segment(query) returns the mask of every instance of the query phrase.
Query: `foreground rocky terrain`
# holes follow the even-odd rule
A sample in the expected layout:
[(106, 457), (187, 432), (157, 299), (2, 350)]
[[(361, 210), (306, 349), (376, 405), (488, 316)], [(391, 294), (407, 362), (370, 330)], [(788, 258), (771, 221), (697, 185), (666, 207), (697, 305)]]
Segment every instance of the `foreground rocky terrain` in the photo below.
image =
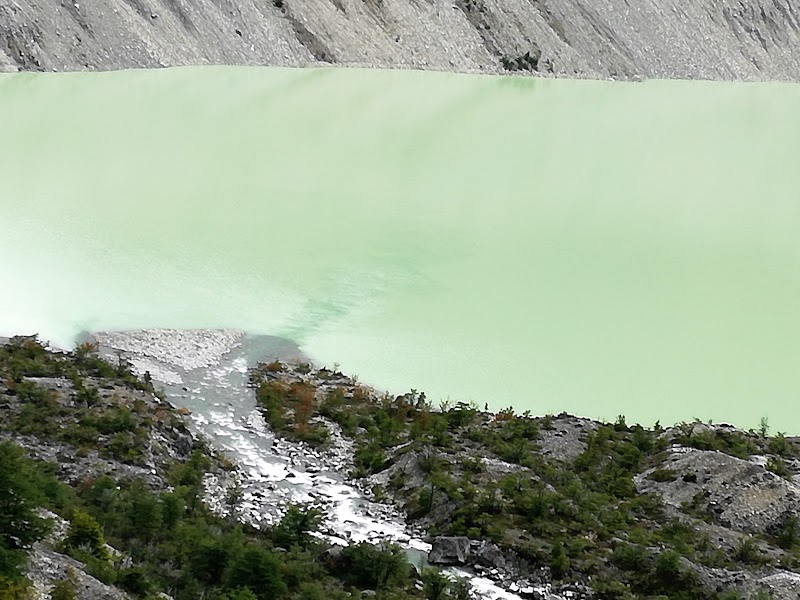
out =
[[(395, 398), (383, 396), (339, 374), (272, 362), (255, 371), (260, 400), (272, 424), (289, 436), (299, 436), (324, 444), (325, 435), (315, 428), (313, 417), (301, 428), (291, 414), (320, 414), (316, 427), (325, 428), (325, 418), (336, 422), (357, 441), (355, 471), (377, 495), (401, 507), (411, 521), (431, 533), (430, 563), (457, 565), (500, 581), (515, 582), (508, 588), (516, 593), (548, 581), (561, 597), (621, 598), (660, 595), (671, 598), (797, 598), (800, 591), (800, 522), (798, 516), (800, 493), (800, 441), (780, 434), (770, 437), (766, 421), (759, 432), (697, 422), (648, 429), (627, 425), (621, 416), (613, 425), (567, 415), (534, 417), (507, 412), (491, 414), (463, 404), (432, 409), (416, 392)], [(313, 389), (313, 411), (304, 405)]]
[(211, 64), (275, 65), (279, 66), (348, 65), (475, 72), (532, 74), (617, 79), (666, 78), (797, 81), (800, 76), (800, 4), (795, 0), (646, 0), (632, 4), (625, 0), (588, 3), (581, 0), (222, 0), (95, 0), (86, 3), (75, 0), (0, 0), (0, 71), (33, 70), (93, 70)]
[[(658, 598), (713, 600), (797, 598), (800, 591), (800, 439), (770, 434), (766, 421), (758, 432), (699, 422), (646, 428), (624, 422), (604, 423), (565, 414), (536, 417), (507, 410), (494, 414), (465, 404), (433, 406), (419, 391), (393, 397), (364, 386), (342, 373), (310, 366), (292, 345), (270, 345), (237, 332), (162, 331), (95, 335), (101, 346), (86, 344), (69, 354), (50, 353), (33, 339), (19, 338), (0, 348), (0, 460), (9, 453), (6, 439), (32, 460), (29, 480), (37, 482), (54, 530), (31, 545), (28, 576), (41, 599), (67, 581), (79, 598), (152, 598), (157, 591), (181, 600), (202, 594), (232, 600), (236, 584), (254, 587), (257, 598), (377, 597), (463, 600), (467, 598), (604, 599)], [(249, 560), (265, 561), (277, 574), (274, 581), (248, 579)], [(388, 579), (360, 566), (384, 562), (398, 570)], [(205, 574), (210, 556), (228, 565), (209, 580)], [(86, 538), (83, 511), (97, 521), (97, 536)], [(423, 570), (405, 580), (401, 566), (409, 560)], [(312, 590), (297, 579), (300, 570), (319, 581)], [(84, 527), (83, 543), (74, 542), (80, 522)], [(255, 355), (268, 360), (251, 369)]]

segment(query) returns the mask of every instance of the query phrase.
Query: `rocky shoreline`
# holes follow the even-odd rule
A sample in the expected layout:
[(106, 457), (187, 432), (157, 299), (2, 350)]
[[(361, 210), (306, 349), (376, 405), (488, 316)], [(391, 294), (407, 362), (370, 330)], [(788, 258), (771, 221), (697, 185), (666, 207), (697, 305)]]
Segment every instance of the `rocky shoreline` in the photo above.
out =
[[(696, 598), (796, 598), (800, 589), (800, 440), (763, 430), (746, 432), (730, 426), (695, 422), (648, 430), (619, 421), (611, 425), (565, 414), (536, 417), (481, 411), (466, 404), (432, 409), (416, 391), (394, 399), (335, 371), (311, 366), (296, 346), (278, 338), (252, 337), (236, 331), (152, 331), (92, 334), (107, 362), (123, 374), (131, 367), (143, 378), (130, 390), (95, 382), (100, 394), (91, 403), (125, 403), (157, 414), (168, 403), (188, 418), (189, 430), (177, 417), (164, 417), (148, 430), (146, 443), (113, 451), (137, 452), (134, 462), (110, 457), (104, 449), (73, 453), (60, 443), (34, 435), (0, 432), (0, 438), (12, 439), (33, 457), (61, 465), (61, 479), (76, 484), (102, 474), (146, 480), (153, 489), (163, 489), (164, 461), (185, 460), (200, 442), (219, 458), (203, 479), (204, 501), (217, 515), (262, 528), (276, 525), (290, 505), (315, 506), (324, 517), (316, 536), (336, 549), (363, 542), (400, 544), (413, 564), (438, 566), (470, 583), (474, 598), (555, 600), (615, 597), (616, 579), (633, 578), (627, 585), (650, 585), (635, 582), (637, 570), (646, 573), (651, 560), (670, 558), (675, 577), (694, 586)], [(47, 545), (35, 547), (40, 568), (32, 574), (41, 593), (67, 568)], [(92, 381), (35, 376), (27, 381), (66, 403)], [(3, 409), (18, 420), (23, 407), (9, 388)], [(309, 428), (299, 428), (303, 397), (310, 402)], [(628, 522), (607, 528), (613, 515), (622, 515)], [(99, 591), (90, 598), (118, 598)], [(582, 512), (587, 501), (596, 515)]]

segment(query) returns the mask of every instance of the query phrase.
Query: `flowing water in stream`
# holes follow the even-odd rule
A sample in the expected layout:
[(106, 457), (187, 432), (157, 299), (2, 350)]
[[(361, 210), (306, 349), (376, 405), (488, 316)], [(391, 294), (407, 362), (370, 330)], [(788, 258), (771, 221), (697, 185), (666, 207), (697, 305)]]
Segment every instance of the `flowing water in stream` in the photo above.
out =
[[(317, 505), (326, 516), (321, 535), (338, 546), (364, 541), (397, 543), (404, 549), (413, 564), (425, 567), (430, 544), (422, 540), (424, 533), (409, 528), (401, 514), (389, 506), (375, 502), (346, 475), (352, 468), (352, 443), (335, 434), (332, 451), (319, 452), (307, 446), (278, 439), (270, 432), (255, 404), (254, 392), (248, 385), (248, 368), (259, 362), (302, 358), (296, 347), (286, 340), (269, 336), (245, 337), (238, 331), (148, 331), (124, 333), (97, 333), (94, 337), (109, 360), (117, 360), (116, 353), (121, 350), (140, 374), (150, 373), (157, 387), (163, 389), (172, 405), (190, 409), (193, 427), (238, 466), (238, 479), (243, 495), (239, 517), (255, 525), (275, 523), (283, 514), (288, 503)], [(516, 590), (549, 592), (548, 586), (505, 581), (503, 587), (487, 578), (459, 570), (450, 570), (454, 575), (467, 577), (482, 600), (520, 600), (518, 595), (505, 589), (516, 584)], [(206, 480), (206, 499), (213, 508), (224, 513), (226, 492), (231, 483), (211, 479)]]

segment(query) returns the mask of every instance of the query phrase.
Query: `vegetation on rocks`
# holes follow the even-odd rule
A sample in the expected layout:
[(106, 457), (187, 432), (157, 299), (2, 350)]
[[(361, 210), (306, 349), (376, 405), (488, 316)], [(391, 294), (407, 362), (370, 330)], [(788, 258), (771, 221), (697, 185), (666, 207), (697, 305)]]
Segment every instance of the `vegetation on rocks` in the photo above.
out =
[[(800, 567), (800, 526), (794, 511), (766, 515), (734, 529), (710, 498), (714, 492), (702, 465), (740, 470), (752, 482), (791, 492), (800, 454), (794, 440), (783, 435), (769, 436), (766, 423), (752, 433), (696, 422), (669, 428), (628, 425), (622, 416), (612, 423), (599, 423), (566, 415), (535, 417), (509, 409), (493, 414), (464, 403), (433, 406), (422, 393), (382, 396), (337, 372), (274, 363), (253, 369), (251, 380), (265, 417), (278, 434), (324, 447), (335, 422), (355, 444), (353, 476), (405, 511), (409, 518), (432, 535), (468, 541), (456, 565), (555, 582), (557, 587), (580, 586), (584, 597), (603, 599), (733, 600), (747, 597), (770, 598), (757, 576)], [(114, 365), (100, 359), (89, 344), (68, 353), (54, 353), (34, 338), (16, 338), (0, 350), (0, 542), (0, 599), (26, 599), (25, 558), (33, 546), (45, 543), (76, 560), (88, 574), (136, 598), (152, 599), (162, 592), (177, 600), (350, 599), (369, 594), (384, 600), (466, 600), (467, 588), (436, 569), (415, 572), (398, 546), (361, 544), (334, 548), (313, 535), (324, 517), (318, 509), (292, 505), (277, 525), (258, 528), (213, 514), (203, 501), (205, 475), (223, 472), (229, 465), (187, 432), (182, 416), (159, 397), (149, 382), (136, 378), (122, 358)], [(38, 511), (44, 507), (67, 522), (57, 541), (44, 541), (52, 526)], [(51, 590), (52, 597), (74, 598), (75, 583), (65, 576)], [(770, 505), (793, 507), (792, 494), (787, 492)]]
[[(335, 372), (300, 373), (289, 366), (274, 364), (253, 369), (251, 380), (258, 390), (286, 390), (271, 396), (268, 411), (279, 412), (283, 420), (278, 432), (296, 430), (296, 397), (287, 391), (301, 384), (305, 400), (301, 422), (336, 422), (356, 444), (354, 477), (364, 478), (381, 497), (389, 498), (434, 536), (465, 536), (474, 542), (495, 544), (515, 573), (530, 573), (545, 566), (551, 579), (586, 582), (599, 598), (735, 599), (754, 596), (769, 598), (767, 588), (755, 591), (730, 583), (709, 583), (708, 573), (750, 573), (792, 565), (800, 558), (797, 521), (790, 519), (773, 532), (743, 537), (733, 549), (721, 548), (712, 541), (710, 526), (717, 525), (701, 494), (680, 509), (664, 503), (657, 493), (640, 491), (640, 478), (683, 485), (696, 484), (697, 474), (676, 472), (664, 465), (667, 457), (682, 448), (746, 459), (754, 455), (770, 455), (766, 468), (787, 479), (795, 472), (788, 465), (800, 455), (793, 441), (780, 434), (771, 437), (766, 430), (746, 432), (698, 423), (682, 423), (673, 428), (629, 426), (621, 416), (613, 423), (583, 423), (567, 415), (535, 417), (508, 409), (494, 415), (464, 403), (435, 407), (416, 391), (394, 397), (378, 394)], [(571, 425), (579, 448), (573, 455), (558, 455), (559, 437)]]
[[(312, 535), (322, 520), (318, 509), (293, 505), (275, 527), (256, 528), (214, 515), (202, 500), (204, 476), (227, 469), (226, 463), (195, 438), (188, 449), (180, 450), (182, 438), (170, 439), (167, 434), (184, 426), (181, 415), (156, 396), (151, 384), (135, 377), (123, 359), (115, 366), (100, 359), (91, 345), (84, 345), (69, 353), (52, 352), (34, 337), (16, 338), (0, 349), (0, 433), (6, 441), (0, 441), (0, 600), (28, 599), (31, 589), (26, 578), (26, 555), (35, 544), (55, 544), (54, 549), (78, 560), (87, 574), (127, 592), (131, 597), (153, 600), (162, 592), (177, 600), (274, 600), (340, 600), (362, 598), (362, 590), (371, 590), (379, 600), (411, 600), (431, 597), (398, 547), (363, 544), (343, 549), (332, 548)], [(39, 515), (43, 507), (68, 522), (60, 542), (45, 542), (53, 524)], [(79, 597), (70, 574), (53, 585), (50, 597), (65, 600)], [(77, 464), (57, 464), (34, 458), (55, 444), (61, 457), (73, 453)], [(130, 433), (136, 441), (127, 451), (112, 450), (118, 433)], [(461, 600), (449, 593), (456, 585), (430, 588), (439, 600)], [(73, 427), (91, 429), (91, 434), (75, 435)], [(82, 461), (91, 467), (81, 470), (76, 465)], [(288, 402), (302, 402), (302, 393)], [(153, 438), (163, 439), (160, 446), (153, 444)]]

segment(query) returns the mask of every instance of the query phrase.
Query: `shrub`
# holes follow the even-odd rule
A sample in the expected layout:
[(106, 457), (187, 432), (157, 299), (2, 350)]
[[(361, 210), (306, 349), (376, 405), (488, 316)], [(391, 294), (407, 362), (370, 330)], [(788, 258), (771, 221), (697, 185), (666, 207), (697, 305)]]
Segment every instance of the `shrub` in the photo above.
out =
[(278, 382), (270, 381), (266, 381), (261, 383), (257, 389), (256, 395), (258, 404), (264, 411), (265, 418), (272, 429), (277, 432), (281, 431), (287, 426), (285, 402), (287, 390), (286, 386)]
[(475, 422), (478, 413), (476, 408), (460, 401), (456, 406), (445, 413), (444, 416), (450, 429), (454, 429), (468, 426)]
[(252, 545), (245, 548), (232, 563), (226, 578), (229, 583), (239, 587), (249, 588), (259, 600), (272, 600), (286, 594), (288, 590), (281, 576), (281, 562), (275, 554), (268, 553), (260, 547)]
[[(0, 575), (0, 600), (29, 600), (30, 594), (29, 584), (26, 579), (15, 578), (13, 579)], [(0, 548), (0, 556), (3, 551)], [(0, 557), (1, 562), (3, 557)]]
[(612, 555), (612, 562), (621, 569), (625, 571), (643, 572), (646, 571), (648, 562), (648, 555), (645, 549), (641, 546), (629, 544), (623, 544), (614, 548)]
[(140, 567), (132, 567), (134, 568), (125, 569), (120, 572), (116, 579), (116, 584), (129, 592), (138, 596), (143, 596), (149, 593), (152, 588), (152, 586), (145, 573), (144, 569)]
[(272, 537), (276, 544), (288, 548), (295, 546), (305, 547), (314, 539), (310, 534), (317, 530), (322, 521), (322, 514), (318, 509), (310, 507), (303, 507), (296, 505), (290, 505), (286, 513), (277, 526), (273, 528)]
[(800, 520), (795, 514), (790, 514), (782, 522), (776, 535), (779, 547), (786, 549), (792, 549), (800, 540)]
[(384, 450), (375, 442), (360, 445), (354, 453), (354, 462), (356, 469), (356, 475), (358, 477), (379, 472), (383, 469), (386, 462), (386, 456)]
[(791, 473), (787, 465), (782, 458), (778, 457), (770, 457), (766, 465), (767, 469), (777, 475), (783, 478), (788, 479), (791, 477)]
[(732, 559), (745, 564), (756, 565), (763, 564), (764, 558), (758, 545), (753, 537), (745, 537), (747, 538), (742, 538), (732, 554)]
[(770, 453), (785, 457), (793, 456), (795, 452), (794, 448), (787, 438), (786, 438), (784, 433), (779, 432), (776, 436), (770, 438), (767, 444), (767, 448)]
[(233, 590), (228, 591), (220, 596), (219, 600), (258, 600), (258, 597), (249, 589), (245, 587), (240, 587)]
[(66, 577), (55, 583), (50, 593), (50, 600), (78, 600), (77, 593), (77, 588), (72, 570), (68, 567)]
[(656, 469), (647, 477), (653, 481), (660, 482), (671, 482), (677, 480), (677, 475), (674, 470), (670, 469)]
[(70, 520), (70, 524), (67, 535), (64, 541), (64, 545), (66, 549), (89, 555), (102, 560), (108, 560), (110, 557), (105, 546), (105, 540), (100, 526), (94, 518), (89, 514), (79, 510), (75, 510)]
[(327, 596), (323, 588), (319, 584), (312, 582), (306, 582), (301, 584), (299, 588), (300, 596), (300, 600), (328, 600)]
[(406, 560), (405, 552), (398, 546), (393, 544), (381, 546), (375, 546), (366, 542), (349, 546), (342, 551), (342, 570), (339, 574), (344, 580), (352, 585), (377, 590), (404, 583), (409, 579), (410, 567)]
[(0, 441), (0, 578), (17, 579), (26, 560), (25, 550), (34, 542), (41, 538), (47, 530), (46, 523), (34, 512), (41, 495), (35, 487), (35, 477), (29, 463), (23, 456), (21, 449), (13, 443)]
[(557, 542), (553, 547), (551, 553), (550, 567), (552, 573), (555, 578), (560, 579), (564, 578), (568, 573), (570, 569), (570, 560), (568, 556), (564, 544), (561, 542)]
[(422, 573), (421, 578), (424, 586), (424, 590), (427, 600), (444, 600), (451, 583), (450, 578), (437, 569), (425, 569)]
[(99, 432), (106, 435), (135, 431), (137, 427), (137, 421), (132, 411), (126, 407), (118, 407), (112, 409), (97, 419), (96, 427)]

